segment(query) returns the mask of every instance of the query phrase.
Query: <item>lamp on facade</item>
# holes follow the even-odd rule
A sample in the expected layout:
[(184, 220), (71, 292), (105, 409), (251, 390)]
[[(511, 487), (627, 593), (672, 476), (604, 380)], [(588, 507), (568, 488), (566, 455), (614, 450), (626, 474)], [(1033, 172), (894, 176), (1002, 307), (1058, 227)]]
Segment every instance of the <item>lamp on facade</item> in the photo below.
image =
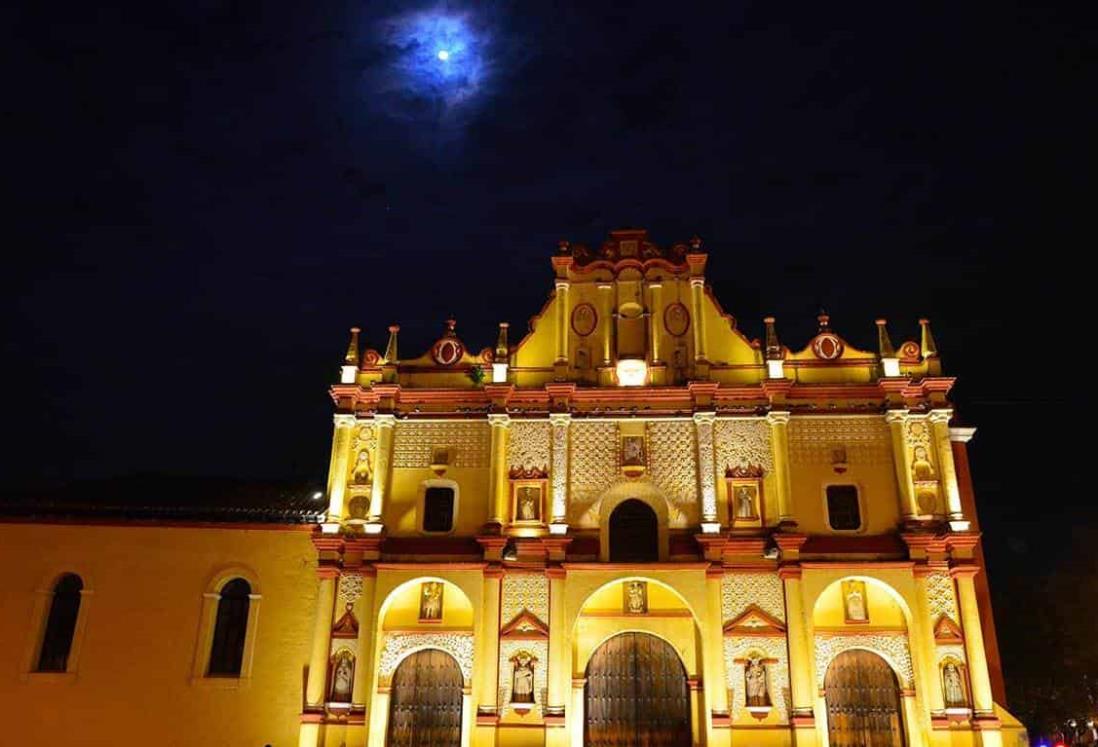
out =
[(647, 365), (645, 361), (640, 359), (620, 359), (617, 364), (616, 369), (618, 384), (621, 386), (644, 386), (647, 382)]

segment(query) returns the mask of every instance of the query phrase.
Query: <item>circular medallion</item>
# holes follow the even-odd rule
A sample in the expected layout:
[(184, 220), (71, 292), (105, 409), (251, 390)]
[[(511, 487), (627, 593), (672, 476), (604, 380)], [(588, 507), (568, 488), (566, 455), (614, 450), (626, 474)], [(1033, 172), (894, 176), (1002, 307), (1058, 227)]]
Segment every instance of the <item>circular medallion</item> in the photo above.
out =
[(690, 323), (690, 316), (688, 311), (683, 304), (677, 302), (670, 305), (665, 309), (664, 316), (664, 323), (665, 327), (669, 333), (675, 336), (682, 336), (688, 331)]
[(455, 339), (449, 338), (445, 338), (436, 342), (432, 352), (432, 356), (437, 363), (443, 366), (450, 366), (459, 362), (464, 352), (463, 346)]
[(906, 361), (917, 361), (920, 357), (920, 348), (918, 344), (912, 341), (908, 341), (902, 344), (899, 352), (902, 359)]
[(585, 337), (593, 333), (597, 326), (598, 320), (598, 316), (594, 307), (588, 303), (583, 303), (576, 306), (573, 311), (571, 317), (571, 325), (576, 334)]
[(812, 347), (814, 353), (819, 359), (830, 361), (838, 359), (841, 355), (843, 351), (843, 345), (840, 339), (836, 335), (829, 333), (824, 333), (819, 335), (813, 340)]

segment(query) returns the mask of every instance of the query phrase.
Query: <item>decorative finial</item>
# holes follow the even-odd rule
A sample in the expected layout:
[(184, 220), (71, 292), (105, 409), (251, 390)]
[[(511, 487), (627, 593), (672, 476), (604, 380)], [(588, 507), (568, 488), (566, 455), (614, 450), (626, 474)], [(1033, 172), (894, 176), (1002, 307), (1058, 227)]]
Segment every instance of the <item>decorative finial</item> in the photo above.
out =
[(452, 317), (447, 319), (445, 323), (446, 327), (443, 337), (455, 337), (456, 320)]
[(822, 308), (817, 316), (818, 326), (819, 324), (818, 331), (820, 333), (826, 332), (830, 330), (830, 316)]
[(499, 333), (496, 346), (495, 355), (496, 362), (505, 362), (509, 354), (508, 337), (509, 322), (499, 322)]
[(562, 239), (558, 241), (558, 253), (564, 255), (570, 253), (570, 241)]
[(398, 361), (398, 353), (397, 338), (400, 327), (394, 324), (389, 326), (388, 329), (390, 334), (383, 361), (386, 364), (395, 365)]
[(776, 331), (775, 320), (774, 316), (768, 316), (763, 319), (765, 326), (765, 353), (766, 359), (771, 360), (782, 359), (782, 354), (781, 345)]
[(931, 331), (929, 319), (922, 318), (918, 321), (921, 327), (921, 347), (923, 358), (936, 357), (938, 354), (936, 343)]
[(350, 328), (351, 338), (345, 356), (345, 365), (358, 367), (359, 358), (359, 338), (360, 328), (356, 327)]
[(702, 241), (700, 237), (695, 234), (689, 241), (692, 251), (696, 252), (700, 251), (702, 245)]
[(887, 358), (896, 358), (896, 353), (887, 330), (887, 319), (880, 318), (875, 321), (878, 329), (878, 334), (879, 354), (882, 359)]

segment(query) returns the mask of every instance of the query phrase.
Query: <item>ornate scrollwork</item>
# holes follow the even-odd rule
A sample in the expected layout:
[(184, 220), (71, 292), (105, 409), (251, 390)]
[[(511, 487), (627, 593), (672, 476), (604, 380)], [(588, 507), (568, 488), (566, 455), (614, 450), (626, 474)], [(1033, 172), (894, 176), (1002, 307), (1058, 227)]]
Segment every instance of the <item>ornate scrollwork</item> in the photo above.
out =
[(726, 471), (733, 470), (769, 473), (773, 471), (773, 458), (770, 439), (770, 426), (764, 418), (722, 418), (717, 420), (715, 434), (718, 466)]
[(724, 621), (733, 619), (741, 614), (752, 604), (757, 605), (764, 612), (785, 623), (785, 605), (783, 583), (776, 573), (726, 573), (722, 581), (722, 610)]
[(789, 424), (789, 437), (790, 459), (793, 464), (833, 464), (835, 447), (842, 447), (845, 452), (845, 461), (852, 465), (869, 465), (892, 464), (891, 437), (885, 420), (878, 416), (825, 417), (805, 416), (792, 418)]
[(913, 689), (913, 668), (906, 631), (901, 633), (858, 633), (846, 635), (817, 635), (814, 642), (817, 679), (819, 688), (823, 688), (827, 670), (831, 662), (838, 654), (850, 649), (866, 649), (879, 655), (887, 661), (898, 674), (902, 689)]
[(466, 683), (471, 682), (473, 661), (474, 641), (472, 632), (430, 632), (416, 633), (386, 633), (379, 664), (380, 673), (386, 677), (391, 677), (397, 666), (406, 656), (419, 650), (431, 648), (439, 649), (453, 656), (459, 665)]
[(487, 421), (454, 421), (450, 422), (397, 422), (394, 436), (392, 461), (394, 468), (427, 468), (431, 466), (433, 449), (437, 447), (451, 447), (455, 455), (452, 466), (458, 468), (488, 468), (491, 445), (490, 427)]

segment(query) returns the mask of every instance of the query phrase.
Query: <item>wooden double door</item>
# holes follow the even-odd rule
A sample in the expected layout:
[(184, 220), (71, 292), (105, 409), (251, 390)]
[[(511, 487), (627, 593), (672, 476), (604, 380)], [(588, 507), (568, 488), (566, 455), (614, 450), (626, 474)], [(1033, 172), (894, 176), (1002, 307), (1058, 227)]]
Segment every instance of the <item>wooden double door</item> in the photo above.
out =
[(905, 747), (901, 712), (901, 695), (896, 677), (890, 666), (879, 656), (866, 650), (849, 650), (837, 655), (828, 668), (824, 683), (830, 747)]
[(392, 679), (386, 744), (390, 747), (461, 747), (463, 676), (459, 666), (452, 656), (440, 650), (428, 649), (411, 654), (403, 660), (394, 673)]
[(585, 746), (590, 747), (689, 747), (692, 741), (690, 699), (685, 669), (676, 651), (662, 639), (645, 633), (629, 632), (611, 637), (596, 650), (587, 666), (585, 692)]

